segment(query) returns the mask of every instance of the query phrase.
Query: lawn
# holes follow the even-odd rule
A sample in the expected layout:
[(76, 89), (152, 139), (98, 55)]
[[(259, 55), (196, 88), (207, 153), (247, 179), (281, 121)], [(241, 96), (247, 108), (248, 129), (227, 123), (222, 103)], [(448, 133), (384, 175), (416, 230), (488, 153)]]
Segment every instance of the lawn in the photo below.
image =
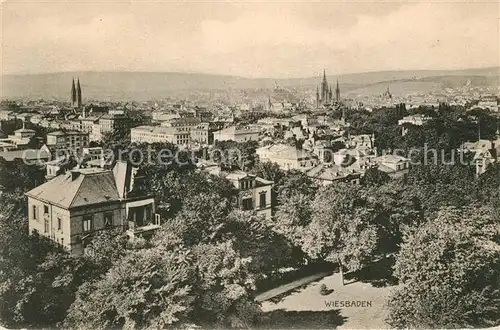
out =
[[(392, 286), (375, 287), (369, 282), (351, 280), (346, 282), (346, 285), (342, 286), (340, 280), (340, 275), (336, 273), (289, 292), (270, 300), (262, 302), (262, 308), (265, 313), (265, 320), (263, 326), (267, 328), (321, 329), (338, 328), (359, 329), (390, 328), (384, 321), (387, 311), (385, 302)], [(324, 296), (319, 293), (321, 284), (326, 284), (330, 290), (330, 294)], [(353, 304), (357, 305), (346, 307)]]

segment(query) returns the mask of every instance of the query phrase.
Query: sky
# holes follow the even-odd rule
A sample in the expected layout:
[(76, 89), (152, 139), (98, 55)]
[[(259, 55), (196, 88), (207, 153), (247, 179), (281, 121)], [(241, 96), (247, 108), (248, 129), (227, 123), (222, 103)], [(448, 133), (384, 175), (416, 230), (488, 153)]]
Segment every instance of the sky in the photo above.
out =
[(339, 1), (293, 2), (289, 1), (261, 2), (248, 0), (243, 2), (207, 1), (160, 2), (142, 1), (117, 2), (104, 0), (81, 2), (53, 1), (2, 1), (1, 8), (2, 39), (1, 56), (2, 74), (19, 74), (70, 71), (154, 71), (210, 73), (252, 77), (308, 77), (320, 74), (324, 67), (330, 75), (371, 71), (430, 69), (455, 69), (500, 66), (500, 2), (443, 1), (439, 2), (379, 2), (371, 1), (343, 2)]

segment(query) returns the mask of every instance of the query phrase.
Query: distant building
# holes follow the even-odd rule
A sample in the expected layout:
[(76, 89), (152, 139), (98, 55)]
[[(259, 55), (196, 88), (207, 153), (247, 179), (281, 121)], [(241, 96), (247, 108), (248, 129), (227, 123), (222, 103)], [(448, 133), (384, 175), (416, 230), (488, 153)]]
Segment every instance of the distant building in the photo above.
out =
[(131, 129), (131, 138), (132, 142), (145, 143), (164, 142), (168, 142), (180, 145), (186, 145), (191, 143), (210, 144), (209, 123), (200, 122), (199, 118), (191, 117), (182, 118), (176, 117), (165, 121), (159, 126), (147, 126), (145, 125), (137, 127)]
[(87, 147), (82, 149), (82, 155), (85, 159), (90, 160), (103, 160), (104, 155), (102, 147)]
[(131, 143), (163, 143), (167, 142), (179, 145), (185, 145), (189, 143), (190, 139), (190, 133), (188, 132), (182, 131), (178, 128), (174, 127), (156, 126), (140, 126), (131, 129)]
[(396, 155), (389, 154), (381, 156), (371, 159), (378, 165), (377, 169), (387, 174), (394, 179), (398, 178), (403, 177), (408, 173), (410, 165), (410, 160), (404, 157)]
[(47, 141), (46, 145), (52, 150), (66, 150), (72, 153), (81, 153), (84, 147), (88, 147), (89, 143), (89, 134), (84, 132), (76, 131), (55, 131), (47, 134)]
[(256, 152), (261, 161), (268, 161), (276, 163), (284, 170), (290, 170), (294, 169), (298, 170), (305, 171), (317, 165), (318, 164), (318, 160), (317, 156), (307, 151), (283, 144), (279, 144), (277, 145), (271, 145), (262, 147), (257, 149)]
[(47, 150), (39, 149), (27, 149), (23, 150), (6, 151), (0, 152), (0, 157), (7, 161), (11, 162), (17, 159), (23, 160), (23, 162), (29, 165), (43, 165), (51, 159), (51, 154)]
[(324, 69), (323, 79), (319, 87), (317, 87), (316, 94), (316, 107), (318, 108), (322, 106), (328, 106), (334, 103), (340, 103), (340, 90), (338, 80), (337, 81), (335, 91), (335, 99), (334, 97), (331, 85), (330, 87), (326, 78), (326, 72)]
[(388, 99), (392, 99), (393, 96), (391, 92), (390, 93), (389, 85), (386, 90), (382, 95), (382, 97)]
[(408, 131), (408, 126), (406, 125), (422, 126), (433, 118), (429, 117), (428, 117), (421, 114), (416, 114), (418, 115), (413, 115), (404, 117), (398, 121), (398, 125), (403, 127), (402, 128), (402, 136), (406, 135)]
[(375, 139), (375, 135), (373, 134), (361, 134), (359, 135), (349, 135), (346, 141), (346, 146), (352, 149), (356, 149), (361, 151), (365, 153), (372, 153), (376, 154)]
[(190, 133), (190, 138), (192, 142), (199, 143), (205, 145), (211, 144), (213, 139), (213, 135), (211, 134), (210, 133), (209, 127), (209, 123), (205, 122), (206, 123), (200, 123), (196, 125), (197, 126), (191, 128)]
[(362, 173), (352, 168), (346, 168), (342, 166), (329, 163), (323, 163), (316, 166), (306, 171), (306, 175), (322, 185), (328, 185), (337, 182), (342, 182), (354, 184), (360, 184), (360, 180)]
[(13, 119), (15, 119), (15, 114), (13, 112), (6, 110), (0, 110), (0, 121), (5, 121)]
[(8, 135), (8, 137), (0, 140), (0, 150), (6, 151), (13, 150), (18, 150), (27, 149), (32, 139), (36, 134), (34, 130), (25, 128), (23, 123), (23, 128), (16, 130), (13, 135)]
[(99, 118), (98, 122), (93, 124), (92, 130), (91, 141), (97, 141), (102, 140), (103, 135), (108, 133), (121, 132), (126, 132), (130, 129), (131, 121), (123, 112), (118, 113), (109, 113), (104, 115)]
[(30, 233), (36, 231), (58, 243), (73, 254), (78, 255), (84, 254), (87, 247), (96, 232), (117, 228), (125, 228), (130, 236), (149, 236), (160, 227), (159, 218), (155, 214), (155, 202), (153, 196), (148, 196), (138, 191), (134, 185), (136, 177), (136, 170), (126, 163), (117, 163), (112, 171), (93, 168), (75, 170), (57, 176), (51, 180), (27, 192), (28, 202), (28, 220)]
[(45, 179), (50, 180), (60, 174), (61, 174), (61, 170), (63, 169), (64, 165), (66, 165), (68, 161), (66, 157), (63, 157), (49, 161), (45, 163), (46, 171)]
[(488, 140), (482, 139), (475, 142), (466, 142), (462, 144), (461, 149), (462, 152), (470, 153), (474, 154), (473, 158), (473, 162), (476, 168), (476, 175), (478, 176), (484, 173), (487, 169), (489, 165), (500, 161), (500, 132), (498, 129), (494, 140)]
[(236, 171), (226, 172), (221, 170), (215, 163), (207, 162), (198, 163), (198, 167), (203, 170), (215, 175), (222, 176), (231, 182), (240, 191), (235, 205), (240, 209), (245, 211), (252, 210), (256, 211), (257, 215), (262, 216), (267, 219), (271, 219), (273, 203), (272, 194), (272, 189), (274, 182), (259, 177), (253, 174), (241, 171)]
[(71, 95), (71, 106), (75, 108), (81, 108), (82, 106), (82, 92), (79, 79), (78, 77), (77, 81), (77, 85), (75, 89), (75, 83), (74, 79), (72, 80)]
[(477, 105), (479, 107), (485, 109), (489, 109), (490, 111), (497, 112), (499, 111), (499, 107), (497, 97), (493, 95), (486, 95), (482, 96)]
[(258, 141), (260, 132), (260, 130), (256, 128), (239, 126), (233, 126), (214, 132), (214, 141), (226, 141), (230, 140), (238, 142), (253, 141)]

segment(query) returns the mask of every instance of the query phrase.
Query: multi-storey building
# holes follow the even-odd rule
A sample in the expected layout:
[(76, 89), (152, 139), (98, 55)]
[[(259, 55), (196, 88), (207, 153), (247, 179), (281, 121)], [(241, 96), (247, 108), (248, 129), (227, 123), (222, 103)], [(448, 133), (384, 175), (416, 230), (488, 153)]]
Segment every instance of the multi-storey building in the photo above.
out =
[(202, 144), (211, 144), (211, 135), (209, 131), (209, 123), (200, 123), (194, 127), (190, 129), (190, 135), (191, 141), (196, 142)]
[(131, 129), (131, 142), (140, 143), (161, 143), (168, 142), (173, 143), (179, 145), (185, 145), (189, 144), (191, 135), (189, 131), (186, 131), (181, 128), (177, 127), (153, 126), (140, 126)]
[(234, 171), (226, 175), (225, 178), (232, 182), (235, 187), (239, 189), (239, 193), (237, 203), (238, 207), (243, 210), (255, 210), (257, 214), (262, 216), (267, 219), (270, 219), (272, 215), (272, 189), (274, 182), (256, 176), (256, 175), (247, 173), (242, 171)]
[(390, 177), (395, 179), (397, 178), (404, 177), (409, 171), (410, 163), (409, 159), (398, 155), (388, 154), (389, 155), (384, 155), (371, 159), (378, 165), (377, 168), (381, 171), (387, 173)]
[(347, 168), (337, 165), (330, 163), (321, 163), (307, 171), (306, 170), (306, 175), (322, 185), (328, 185), (337, 182), (342, 182), (354, 184), (360, 184), (360, 180), (362, 173), (353, 168)]
[(398, 121), (398, 125), (402, 127), (402, 136), (406, 135), (408, 131), (408, 126), (410, 125), (417, 126), (421, 126), (428, 122), (428, 121), (432, 119), (431, 117), (428, 117), (421, 114), (416, 114), (418, 115), (413, 115), (404, 117)]
[(115, 132), (127, 132), (130, 128), (131, 123), (130, 118), (126, 116), (123, 112), (111, 112), (104, 115), (99, 118), (98, 122), (94, 122), (92, 128), (92, 134), (91, 138), (93, 141), (97, 141), (101, 140), (104, 134)]
[(214, 132), (214, 141), (226, 141), (230, 140), (238, 142), (254, 141), (258, 141), (260, 132), (259, 128), (255, 128), (243, 126), (230, 126), (232, 127), (225, 128), (219, 131)]
[(290, 170), (294, 169), (298, 170), (305, 171), (310, 169), (318, 164), (318, 160), (317, 156), (307, 151), (283, 144), (279, 144), (275, 145), (264, 146), (255, 150), (261, 161), (268, 161), (276, 163), (284, 170)]
[(16, 150), (27, 149), (29, 146), (31, 140), (36, 134), (34, 130), (28, 129), (23, 126), (23, 128), (16, 130), (13, 135), (8, 135), (8, 137), (0, 140), (0, 147), (3, 151)]
[(69, 151), (73, 153), (79, 153), (84, 149), (82, 148), (88, 147), (89, 141), (89, 134), (85, 132), (73, 131), (56, 131), (47, 134), (47, 148), (55, 150), (64, 150)]
[(273, 200), (272, 193), (273, 181), (266, 180), (255, 175), (242, 171), (224, 171), (215, 163), (208, 161), (204, 161), (197, 164), (198, 168), (211, 174), (224, 177), (232, 183), (239, 191), (236, 202), (236, 207), (245, 211), (254, 210), (259, 215), (267, 219), (270, 219), (272, 215)]
[(137, 171), (127, 163), (118, 162), (112, 170), (90, 168), (68, 171), (37, 187), (26, 193), (28, 200), (28, 220), (30, 233), (36, 231), (58, 243), (75, 255), (80, 255), (84, 253), (94, 234), (102, 230), (117, 228), (125, 228), (130, 236), (140, 236), (149, 237), (160, 225), (159, 218), (155, 213), (155, 202), (153, 196), (146, 195), (133, 184), (136, 178)]

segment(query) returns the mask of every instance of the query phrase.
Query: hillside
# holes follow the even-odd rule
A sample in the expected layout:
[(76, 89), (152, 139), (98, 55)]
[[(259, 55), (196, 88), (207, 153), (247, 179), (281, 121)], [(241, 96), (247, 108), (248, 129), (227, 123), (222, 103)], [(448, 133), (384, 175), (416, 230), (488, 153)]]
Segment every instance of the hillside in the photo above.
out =
[[(69, 96), (71, 81), (72, 77), (79, 77), (82, 85), (84, 99), (113, 100), (142, 100), (159, 99), (169, 96), (174, 96), (182, 92), (197, 91), (232, 90), (246, 89), (250, 90), (274, 88), (276, 84), (285, 88), (313, 89), (321, 82), (321, 77), (316, 77), (285, 79), (261, 78), (255, 79), (222, 75), (161, 72), (67, 72), (59, 73), (24, 75), (2, 75), (1, 98), (18, 98), (22, 97), (66, 100)], [(361, 73), (327, 77), (332, 84), (338, 78), (343, 92), (353, 90), (362, 94), (364, 89), (377, 91), (386, 89), (389, 83), (391, 90), (398, 84), (408, 85), (417, 89), (423, 86), (425, 92), (430, 86), (432, 90), (459, 85), (464, 85), (470, 77), (472, 85), (498, 85), (499, 68), (486, 68), (450, 71), (393, 71)], [(421, 84), (416, 84), (416, 79)], [(379, 84), (384, 87), (377, 87)]]

